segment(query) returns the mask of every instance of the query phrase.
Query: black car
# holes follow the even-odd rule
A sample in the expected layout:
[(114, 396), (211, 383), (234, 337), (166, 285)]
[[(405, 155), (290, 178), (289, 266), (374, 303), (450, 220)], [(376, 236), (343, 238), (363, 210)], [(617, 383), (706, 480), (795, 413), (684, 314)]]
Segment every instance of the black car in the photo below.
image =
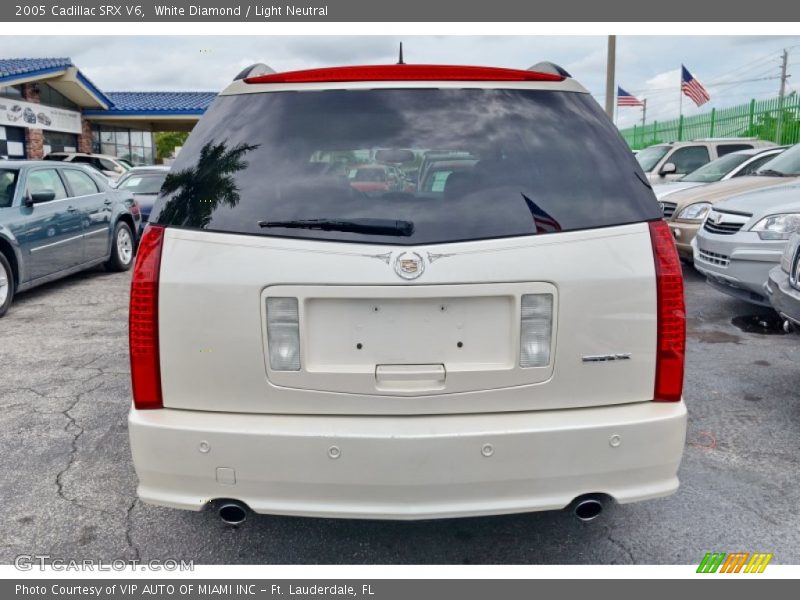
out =
[(36, 117), (37, 121), (43, 125), (46, 126), (50, 126), (52, 123), (51, 119), (45, 114), (41, 112), (36, 115)]

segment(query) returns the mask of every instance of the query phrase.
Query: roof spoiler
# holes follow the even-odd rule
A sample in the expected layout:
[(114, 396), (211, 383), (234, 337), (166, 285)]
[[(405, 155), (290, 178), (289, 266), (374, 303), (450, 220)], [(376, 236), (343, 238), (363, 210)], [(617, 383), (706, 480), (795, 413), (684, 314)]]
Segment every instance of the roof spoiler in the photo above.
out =
[(552, 62), (546, 61), (541, 61), (528, 68), (529, 71), (533, 71), (555, 75), (557, 75), (568, 78), (571, 78), (571, 74), (560, 66)]
[(235, 76), (234, 81), (245, 79), (245, 78), (276, 73), (276, 71), (267, 65), (262, 63), (256, 63), (247, 67)]

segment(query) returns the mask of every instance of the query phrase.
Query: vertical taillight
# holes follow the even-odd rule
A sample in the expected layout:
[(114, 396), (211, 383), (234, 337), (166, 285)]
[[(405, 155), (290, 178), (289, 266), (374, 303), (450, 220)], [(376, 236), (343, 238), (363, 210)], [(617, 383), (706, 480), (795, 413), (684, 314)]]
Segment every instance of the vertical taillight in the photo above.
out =
[(685, 349), (685, 312), (683, 278), (680, 262), (672, 235), (666, 222), (661, 220), (649, 223), (655, 266), (657, 297), (657, 345), (654, 401), (679, 401), (682, 395)]
[(268, 348), (269, 359), (271, 369), (283, 371), (297, 371), (301, 369), (300, 352), (298, 299), (293, 297), (274, 297), (266, 299)]
[(162, 408), (162, 401), (159, 352), (158, 306), (159, 276), (164, 230), (162, 226), (148, 225), (144, 231), (139, 246), (132, 279), (129, 314), (129, 337), (133, 398), (135, 409), (149, 409)]
[(526, 294), (521, 297), (520, 332), (520, 358), (519, 363), (521, 368), (544, 367), (550, 363), (550, 351), (552, 336), (553, 294)]

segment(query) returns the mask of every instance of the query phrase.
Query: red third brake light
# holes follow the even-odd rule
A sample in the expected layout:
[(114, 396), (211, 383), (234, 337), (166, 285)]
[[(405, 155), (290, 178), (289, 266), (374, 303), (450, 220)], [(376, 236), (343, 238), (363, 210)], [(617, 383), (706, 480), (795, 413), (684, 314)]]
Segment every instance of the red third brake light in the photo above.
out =
[(160, 263), (164, 232), (163, 226), (148, 225), (143, 234), (139, 247), (133, 274), (131, 288), (129, 316), (129, 337), (133, 398), (135, 409), (154, 409), (163, 407), (161, 388), (158, 325), (158, 295)]
[(668, 226), (663, 220), (649, 223), (655, 263), (658, 311), (657, 324), (657, 345), (655, 386), (653, 400), (672, 402), (681, 400), (683, 383), (685, 348), (685, 311), (682, 269), (673, 238)]
[(566, 78), (555, 74), (524, 70), (501, 68), (470, 66), (428, 65), (401, 65), (351, 66), (315, 69), (266, 74), (247, 78), (243, 81), (249, 84), (257, 84), (300, 83), (374, 81), (547, 81), (560, 82)]

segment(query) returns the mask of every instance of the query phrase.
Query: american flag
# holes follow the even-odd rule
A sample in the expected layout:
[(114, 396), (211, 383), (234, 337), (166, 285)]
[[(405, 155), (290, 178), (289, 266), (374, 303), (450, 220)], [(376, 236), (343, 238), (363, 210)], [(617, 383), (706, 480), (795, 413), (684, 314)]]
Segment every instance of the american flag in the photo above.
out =
[(625, 90), (618, 86), (617, 99), (617, 107), (639, 106), (643, 106), (643, 102)]
[(710, 96), (706, 90), (698, 80), (692, 76), (690, 72), (682, 65), (681, 91), (687, 96), (699, 107), (710, 100)]
[(530, 199), (524, 193), (522, 195), (533, 218), (537, 234), (560, 232), (562, 229), (559, 222)]

